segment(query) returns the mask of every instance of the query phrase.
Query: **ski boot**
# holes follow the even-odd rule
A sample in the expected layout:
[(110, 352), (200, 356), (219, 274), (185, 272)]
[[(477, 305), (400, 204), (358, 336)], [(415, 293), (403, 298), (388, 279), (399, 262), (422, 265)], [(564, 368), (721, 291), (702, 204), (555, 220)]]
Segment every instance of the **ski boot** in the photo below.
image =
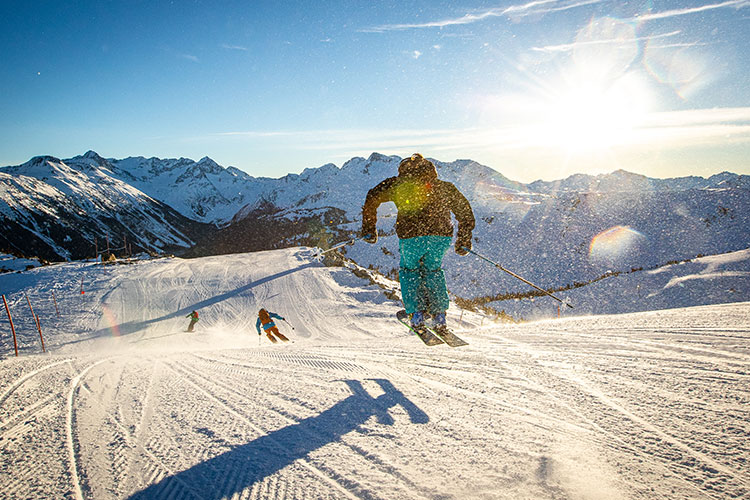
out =
[(437, 334), (443, 335), (449, 332), (446, 323), (446, 316), (445, 312), (441, 312), (433, 315), (433, 329)]
[(413, 329), (421, 328), (425, 328), (425, 313), (421, 312), (422, 311), (417, 311), (412, 314), (411, 319), (411, 325)]
[(428, 346), (436, 345), (442, 343), (442, 340), (441, 340), (430, 332), (425, 322), (426, 318), (426, 313), (418, 311), (413, 313), (411, 319), (411, 328), (422, 340)]

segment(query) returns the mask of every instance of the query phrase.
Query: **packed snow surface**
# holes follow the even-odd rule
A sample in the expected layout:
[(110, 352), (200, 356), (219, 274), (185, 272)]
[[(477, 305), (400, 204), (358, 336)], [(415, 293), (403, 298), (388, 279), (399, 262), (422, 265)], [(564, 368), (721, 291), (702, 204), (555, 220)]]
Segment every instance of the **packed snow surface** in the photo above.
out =
[[(448, 321), (470, 345), (456, 349), (425, 346), (393, 318), (400, 305), (384, 295), (382, 289), (342, 268), (322, 267), (305, 248), (187, 260), (165, 259), (115, 266), (71, 263), (0, 276), (0, 288), (14, 317), (20, 356), (16, 357), (6, 316), (0, 329), (0, 498), (87, 498), (490, 499), (750, 498), (750, 302), (611, 316), (577, 317), (514, 325), (498, 324), (452, 307)], [(259, 306), (286, 317), (277, 325), (293, 342), (273, 344), (254, 330)], [(38, 313), (47, 344), (45, 354), (27, 303)], [(186, 333), (187, 314), (195, 308), (201, 314), (195, 333)]]

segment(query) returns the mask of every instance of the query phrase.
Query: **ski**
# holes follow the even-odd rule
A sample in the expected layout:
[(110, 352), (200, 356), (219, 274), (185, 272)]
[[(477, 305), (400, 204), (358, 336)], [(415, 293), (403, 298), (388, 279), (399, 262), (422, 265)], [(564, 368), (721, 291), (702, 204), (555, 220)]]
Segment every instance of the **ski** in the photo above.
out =
[(409, 316), (405, 310), (399, 310), (396, 315), (398, 321), (408, 328), (414, 333), (428, 346), (432, 346), (444, 343), (440, 338), (425, 327), (417, 328), (412, 327)]
[(440, 327), (435, 327), (429, 328), (429, 331), (436, 335), (438, 337), (446, 344), (451, 347), (458, 347), (468, 345), (468, 342), (455, 335), (451, 330), (444, 326)]

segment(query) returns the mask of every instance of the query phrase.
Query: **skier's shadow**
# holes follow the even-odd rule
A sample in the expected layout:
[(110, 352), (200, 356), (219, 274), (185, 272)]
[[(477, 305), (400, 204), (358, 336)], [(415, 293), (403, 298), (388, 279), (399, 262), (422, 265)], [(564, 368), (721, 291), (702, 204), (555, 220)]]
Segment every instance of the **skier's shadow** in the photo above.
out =
[(393, 426), (394, 420), (387, 410), (398, 405), (405, 409), (412, 423), (428, 423), (429, 416), (409, 400), (386, 379), (374, 379), (385, 393), (373, 399), (365, 390), (359, 380), (345, 380), (353, 394), (316, 416), (304, 419), (299, 422), (258, 438), (251, 442), (234, 448), (183, 471), (167, 477), (132, 495), (129, 499), (172, 498), (194, 497), (209, 500), (227, 498), (257, 483), (330, 443), (340, 441), (343, 435), (356, 430), (372, 416), (376, 416), (379, 423)]

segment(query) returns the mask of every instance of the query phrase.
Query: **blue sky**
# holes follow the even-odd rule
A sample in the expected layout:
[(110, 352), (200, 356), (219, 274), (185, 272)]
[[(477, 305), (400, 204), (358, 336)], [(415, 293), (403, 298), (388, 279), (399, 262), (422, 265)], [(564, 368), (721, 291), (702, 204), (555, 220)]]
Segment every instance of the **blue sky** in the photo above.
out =
[(106, 157), (210, 157), (225, 166), (233, 165), (255, 176), (277, 176), (376, 152), (404, 156), (416, 152), (445, 161), (466, 157), (492, 167), (514, 180), (558, 179), (574, 173), (604, 173), (620, 168), (654, 177), (708, 175), (725, 170), (750, 174), (750, 0), (660, 1), (549, 0), (515, 1), (331, 1), (287, 2), (115, 1), (37, 2), (5, 0), (0, 9), (0, 165), (19, 164), (40, 153), (66, 158), (92, 149)]

